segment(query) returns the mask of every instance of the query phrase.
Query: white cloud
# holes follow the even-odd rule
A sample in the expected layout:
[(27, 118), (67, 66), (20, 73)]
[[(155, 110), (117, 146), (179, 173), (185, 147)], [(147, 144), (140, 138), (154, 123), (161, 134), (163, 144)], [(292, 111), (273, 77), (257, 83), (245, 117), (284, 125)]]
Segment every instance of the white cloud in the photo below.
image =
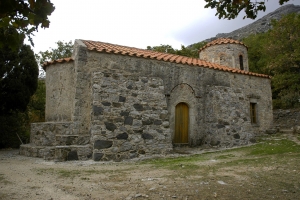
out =
[(215, 15), (215, 10), (207, 9), (204, 8), (205, 2), (201, 0), (142, 0), (88, 0), (84, 1), (74, 0), (52, 0), (51, 2), (55, 5), (56, 9), (50, 17), (50, 28), (40, 30), (33, 39), (35, 44), (35, 52), (47, 50), (49, 47), (53, 47), (58, 40), (62, 40), (66, 41), (78, 39), (84, 39), (100, 41), (117, 44), (141, 48), (145, 48), (149, 45), (151, 46), (163, 44), (169, 44), (176, 48), (180, 48), (180, 44), (187, 45), (214, 36), (218, 33), (223, 32), (228, 32), (245, 25), (245, 21), (239, 20), (232, 21), (224, 20), (218, 20)]

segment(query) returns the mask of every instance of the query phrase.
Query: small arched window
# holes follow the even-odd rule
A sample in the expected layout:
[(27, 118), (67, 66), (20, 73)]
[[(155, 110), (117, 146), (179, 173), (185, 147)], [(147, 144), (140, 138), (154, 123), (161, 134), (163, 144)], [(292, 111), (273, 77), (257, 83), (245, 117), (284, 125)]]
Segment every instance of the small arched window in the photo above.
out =
[(244, 70), (243, 61), (243, 56), (241, 55), (239, 56), (240, 68), (242, 70)]

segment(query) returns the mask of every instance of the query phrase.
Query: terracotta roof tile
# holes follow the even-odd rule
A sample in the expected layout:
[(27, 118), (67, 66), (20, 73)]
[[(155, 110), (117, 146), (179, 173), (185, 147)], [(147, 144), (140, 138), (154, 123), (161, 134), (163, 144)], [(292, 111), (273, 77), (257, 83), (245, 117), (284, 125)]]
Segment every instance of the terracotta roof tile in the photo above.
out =
[(247, 49), (247, 46), (243, 43), (239, 41), (227, 38), (219, 38), (217, 39), (212, 41), (208, 43), (199, 50), (199, 52), (208, 47), (211, 46), (223, 44), (229, 44), (227, 43), (234, 44), (239, 44), (245, 46)]
[[(251, 72), (248, 72), (241, 70), (231, 68), (217, 64), (208, 62), (204, 60), (199, 60), (201, 59), (187, 57), (173, 54), (157, 52), (149, 50), (135, 48), (112, 44), (106, 43), (87, 40), (81, 40), (86, 45), (88, 50), (113, 54), (117, 54), (126, 55), (134, 57), (140, 57), (148, 59), (157, 60), (162, 60), (166, 62), (180, 63), (182, 64), (207, 68), (211, 68), (216, 70), (225, 71), (242, 74), (261, 77), (270, 78), (270, 76)], [(56, 61), (47, 62), (43, 64), (44, 70), (48, 65), (58, 63), (74, 61), (72, 58), (63, 58), (65, 59), (54, 60)], [(236, 42), (243, 44), (237, 41)]]
[(69, 57), (70, 58), (64, 58), (51, 61), (44, 62), (42, 65), (43, 69), (45, 70), (48, 65), (59, 63), (69, 62), (74, 61), (73, 58)]

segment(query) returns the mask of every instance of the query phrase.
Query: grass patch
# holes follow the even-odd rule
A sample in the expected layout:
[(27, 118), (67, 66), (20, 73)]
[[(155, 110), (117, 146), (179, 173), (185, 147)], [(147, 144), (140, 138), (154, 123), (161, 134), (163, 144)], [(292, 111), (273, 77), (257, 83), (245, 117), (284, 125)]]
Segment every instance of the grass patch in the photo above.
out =
[(235, 157), (235, 155), (231, 154), (224, 154), (226, 155), (221, 155), (214, 158), (216, 159), (226, 159)]
[(250, 151), (250, 155), (271, 155), (275, 154), (294, 153), (300, 153), (300, 146), (298, 145), (294, 142), (286, 139), (282, 139), (278, 140), (271, 140), (260, 143), (254, 146), (253, 145), (253, 149)]

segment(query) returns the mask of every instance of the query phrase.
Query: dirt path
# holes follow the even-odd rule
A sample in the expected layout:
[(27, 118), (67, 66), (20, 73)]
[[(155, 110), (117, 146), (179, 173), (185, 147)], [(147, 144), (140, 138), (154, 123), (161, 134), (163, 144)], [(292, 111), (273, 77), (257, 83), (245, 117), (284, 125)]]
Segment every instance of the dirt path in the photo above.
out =
[[(178, 154), (170, 155), (178, 158), (160, 160), (153, 162), (132, 161), (122, 162), (97, 162), (91, 161), (51, 162), (36, 158), (31, 158), (18, 155), (18, 150), (0, 150), (0, 199), (43, 199), (48, 200), (67, 199), (110, 199), (193, 199), (297, 199), (300, 195), (300, 172), (299, 167), (300, 159), (299, 146), (293, 146), (297, 149), (283, 154), (247, 156), (250, 148), (255, 149), (254, 146), (243, 148), (191, 156), (188, 148), (184, 153), (188, 156), (181, 158)], [(276, 142), (282, 142), (278, 139), (270, 145), (277, 146)]]

